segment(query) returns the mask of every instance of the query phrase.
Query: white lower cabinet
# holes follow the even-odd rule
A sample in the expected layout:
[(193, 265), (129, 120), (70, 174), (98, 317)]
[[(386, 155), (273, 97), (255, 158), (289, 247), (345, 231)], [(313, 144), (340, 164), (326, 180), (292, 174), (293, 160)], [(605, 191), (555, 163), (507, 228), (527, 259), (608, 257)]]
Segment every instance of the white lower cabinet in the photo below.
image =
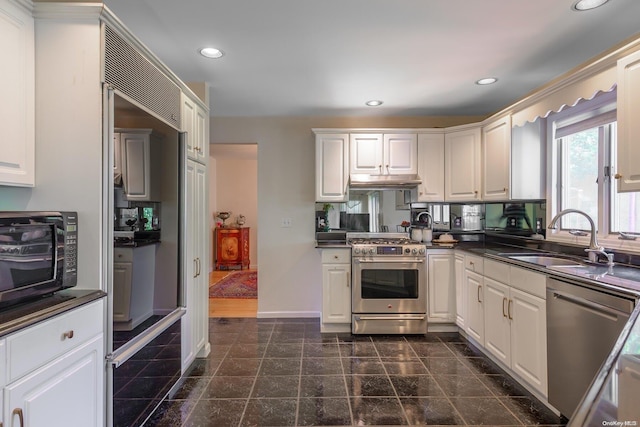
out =
[(465, 323), (466, 332), (471, 337), (480, 345), (484, 345), (484, 306), (483, 302), (484, 294), (484, 279), (482, 275), (478, 273), (469, 270), (465, 270), (464, 279), (464, 285), (467, 298), (467, 309)]
[(322, 322), (321, 327), (323, 332), (346, 331), (351, 331), (351, 262), (350, 249), (323, 249), (321, 254), (322, 258), (322, 280), (323, 284), (322, 293)]
[(6, 349), (7, 384), (3, 388), (3, 417), (6, 425), (25, 426), (75, 426), (79, 427), (104, 426), (104, 370), (103, 301), (96, 301), (32, 326), (7, 337), (4, 346), (0, 346), (4, 358)]
[(499, 361), (543, 395), (547, 397), (546, 313), (546, 301), (540, 295), (544, 287), (545, 276), (534, 272), (487, 259), (484, 265), (484, 287), (485, 349)]
[(456, 325), (462, 329), (466, 329), (465, 321), (467, 310), (467, 299), (464, 284), (464, 274), (465, 270), (464, 265), (464, 255), (456, 251), (455, 254), (454, 265), (456, 309), (455, 308), (456, 316)]
[(456, 305), (454, 265), (454, 256), (452, 250), (445, 249), (427, 250), (428, 274), (428, 279), (427, 314), (429, 323), (453, 323), (456, 319)]

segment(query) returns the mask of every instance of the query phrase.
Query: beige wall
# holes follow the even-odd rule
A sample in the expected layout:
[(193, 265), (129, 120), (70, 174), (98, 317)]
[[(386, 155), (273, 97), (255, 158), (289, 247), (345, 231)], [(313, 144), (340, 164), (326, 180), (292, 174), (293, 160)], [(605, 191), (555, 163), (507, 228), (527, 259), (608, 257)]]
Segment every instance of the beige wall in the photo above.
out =
[[(306, 117), (211, 118), (211, 144), (226, 143), (235, 144), (258, 143), (258, 182), (257, 227), (259, 284), (258, 317), (293, 317), (297, 316), (318, 317), (321, 310), (321, 268), (319, 251), (315, 247), (314, 220), (315, 184), (315, 139), (311, 128), (364, 127), (445, 127), (481, 121), (485, 117), (409, 117), (387, 118), (366, 117), (356, 118)], [(292, 228), (281, 228), (281, 219), (292, 218)], [(218, 176), (217, 186), (226, 184), (220, 180), (230, 181), (231, 177)]]
[[(212, 220), (211, 229), (215, 229), (215, 222), (214, 213), (220, 211), (232, 211), (232, 217), (225, 222), (229, 224), (235, 222), (239, 214), (245, 215), (246, 219), (245, 227), (250, 227), (250, 260), (251, 268), (257, 268), (258, 262), (257, 240), (258, 228), (257, 195), (258, 191), (257, 170), (257, 146), (253, 144), (249, 147), (243, 146), (241, 150), (226, 149), (221, 153), (212, 153), (209, 168), (210, 185), (209, 190), (210, 209), (209, 213)], [(212, 256), (215, 256), (215, 250), (212, 249)]]

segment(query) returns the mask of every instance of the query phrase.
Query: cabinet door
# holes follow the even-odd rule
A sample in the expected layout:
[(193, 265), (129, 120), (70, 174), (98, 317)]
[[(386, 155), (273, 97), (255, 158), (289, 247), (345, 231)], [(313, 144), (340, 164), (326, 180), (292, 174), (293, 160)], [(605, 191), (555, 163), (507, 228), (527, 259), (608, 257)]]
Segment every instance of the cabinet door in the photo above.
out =
[(206, 191), (207, 174), (206, 166), (187, 159), (186, 178), (186, 234), (184, 242), (185, 248), (185, 257), (183, 262), (185, 267), (184, 277), (183, 300), (186, 306), (186, 312), (182, 322), (182, 367), (184, 373), (196, 356), (206, 348), (208, 329), (208, 281), (207, 276), (208, 272), (205, 237), (207, 233), (206, 212)]
[(90, 341), (50, 363), (7, 386), (4, 391), (4, 419), (7, 425), (19, 425), (19, 414), (24, 416), (24, 426), (75, 426), (79, 427), (102, 426), (104, 421), (103, 351), (103, 336), (99, 335)]
[(484, 330), (483, 281), (483, 276), (469, 270), (465, 270), (465, 285), (467, 297), (467, 316), (465, 320), (467, 334), (475, 340), (481, 345), (484, 345)]
[(482, 186), (483, 189), (482, 200), (509, 200), (511, 133), (511, 116), (509, 115), (492, 122), (482, 128), (482, 169), (483, 173)]
[(349, 134), (318, 134), (316, 137), (316, 201), (347, 201), (348, 197), (348, 193), (347, 188), (349, 176)]
[(485, 348), (506, 366), (510, 366), (511, 361), (510, 324), (508, 309), (509, 309), (509, 286), (484, 276), (484, 321), (485, 319), (484, 338)]
[(464, 279), (464, 255), (456, 253), (455, 255), (454, 268), (455, 279), (456, 311), (456, 324), (461, 328), (466, 329), (465, 325), (465, 321), (467, 310), (467, 296)]
[(385, 134), (383, 137), (383, 174), (401, 175), (408, 174), (416, 174), (418, 161), (417, 138), (417, 134)]
[(511, 288), (511, 297), (509, 311), (511, 318), (511, 369), (524, 379), (544, 396), (548, 395), (547, 376), (546, 303), (544, 299), (528, 294), (517, 289)]
[(382, 134), (350, 134), (350, 174), (359, 174), (380, 175), (386, 173), (383, 169), (383, 143)]
[(640, 137), (640, 99), (638, 95), (640, 91), (640, 52), (635, 52), (626, 57), (619, 60), (617, 66), (617, 112), (618, 152), (617, 156), (618, 164), (617, 176), (619, 192), (631, 192), (640, 191), (640, 145), (638, 141)]
[(194, 159), (202, 163), (206, 163), (206, 159), (208, 158), (208, 136), (206, 124), (207, 124), (207, 112), (198, 106), (196, 104), (195, 117), (195, 123), (194, 125), (195, 129), (194, 152), (195, 157)]
[(480, 200), (481, 160), (480, 162), (481, 140), (480, 126), (474, 128), (445, 133), (445, 200), (450, 201), (473, 201)]
[(121, 177), (122, 173), (122, 153), (120, 140), (121, 140), (119, 133), (114, 133), (114, 177)]
[(444, 132), (430, 134), (418, 134), (417, 140), (418, 148), (418, 174), (422, 181), (421, 185), (418, 186), (418, 201), (422, 202), (431, 201), (445, 201), (445, 151)]
[(195, 122), (196, 118), (196, 106), (194, 102), (182, 93), (182, 107), (181, 111), (182, 129), (186, 134), (186, 153), (188, 158), (197, 160), (197, 153), (196, 148), (198, 143), (198, 139), (196, 133), (196, 126)]
[(322, 323), (351, 323), (351, 289), (350, 285), (351, 271), (349, 264), (322, 264), (323, 290)]
[(447, 253), (445, 254), (428, 254), (428, 320), (434, 322), (453, 322), (455, 319), (455, 288), (453, 266), (453, 253)]
[(133, 264), (130, 262), (113, 262), (113, 321), (122, 322), (126, 322), (131, 319), (130, 312), (130, 308), (132, 284)]
[(3, 62), (0, 81), (0, 112), (3, 136), (0, 140), (0, 185), (35, 186), (35, 109), (34, 20), (30, 13), (16, 2), (5, 0), (0, 0), (0, 50)]
[(151, 183), (150, 176), (150, 142), (149, 135), (141, 134), (129, 134), (123, 133), (120, 138), (122, 157), (123, 182), (127, 200), (150, 200)]

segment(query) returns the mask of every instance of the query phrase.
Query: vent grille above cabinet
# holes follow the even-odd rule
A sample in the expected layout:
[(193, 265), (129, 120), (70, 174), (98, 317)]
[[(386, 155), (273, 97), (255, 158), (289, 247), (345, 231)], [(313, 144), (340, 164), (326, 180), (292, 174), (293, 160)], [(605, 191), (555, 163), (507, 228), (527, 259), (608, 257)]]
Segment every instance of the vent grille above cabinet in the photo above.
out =
[(114, 88), (153, 112), (168, 123), (178, 128), (180, 127), (180, 88), (168, 78), (154, 65), (111, 28), (105, 24), (105, 82), (109, 84)]

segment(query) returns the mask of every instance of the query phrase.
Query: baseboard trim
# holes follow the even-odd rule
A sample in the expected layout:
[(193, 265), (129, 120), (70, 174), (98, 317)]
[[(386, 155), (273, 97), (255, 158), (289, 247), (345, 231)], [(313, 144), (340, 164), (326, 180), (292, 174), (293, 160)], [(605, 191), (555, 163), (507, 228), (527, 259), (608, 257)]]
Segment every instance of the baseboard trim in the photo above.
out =
[(321, 314), (320, 312), (310, 311), (257, 311), (257, 318), (320, 318)]

